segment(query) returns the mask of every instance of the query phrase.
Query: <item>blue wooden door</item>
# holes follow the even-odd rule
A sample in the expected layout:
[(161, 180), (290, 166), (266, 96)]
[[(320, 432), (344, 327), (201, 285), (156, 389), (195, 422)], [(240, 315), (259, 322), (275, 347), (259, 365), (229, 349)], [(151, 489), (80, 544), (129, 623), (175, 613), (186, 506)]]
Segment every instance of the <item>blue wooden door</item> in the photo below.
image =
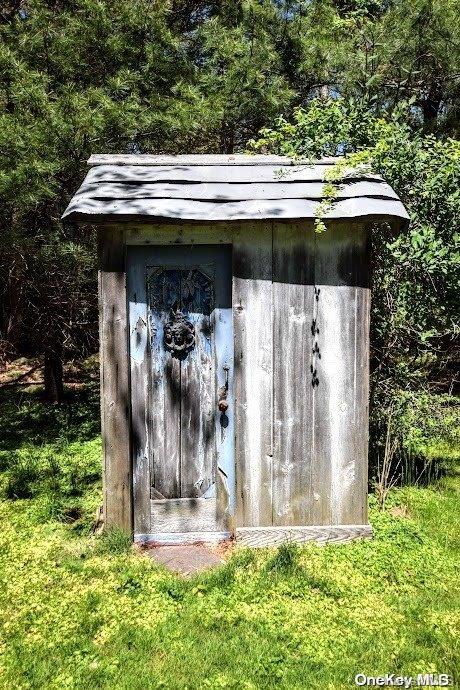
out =
[(135, 532), (138, 539), (170, 543), (196, 539), (221, 538), (231, 531), (234, 506), (233, 413), (233, 342), (231, 296), (231, 255), (229, 247), (207, 246), (179, 247), (132, 247), (128, 254), (128, 291), (130, 304), (131, 398), (133, 429), (133, 467)]

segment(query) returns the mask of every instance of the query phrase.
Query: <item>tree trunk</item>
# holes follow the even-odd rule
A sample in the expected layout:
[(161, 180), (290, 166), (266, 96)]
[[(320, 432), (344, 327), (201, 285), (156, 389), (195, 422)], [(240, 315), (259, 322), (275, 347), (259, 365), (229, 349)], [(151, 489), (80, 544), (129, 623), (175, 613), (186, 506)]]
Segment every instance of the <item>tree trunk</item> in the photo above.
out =
[(427, 132), (432, 132), (436, 129), (437, 121), (442, 103), (441, 96), (434, 94), (430, 93), (420, 104), (422, 109), (424, 130)]
[(234, 151), (235, 127), (234, 123), (224, 118), (221, 123), (220, 140), (219, 150), (221, 153), (232, 154)]
[(45, 396), (48, 401), (60, 404), (63, 400), (64, 395), (63, 378), (62, 348), (56, 343), (45, 348), (44, 357), (44, 378)]

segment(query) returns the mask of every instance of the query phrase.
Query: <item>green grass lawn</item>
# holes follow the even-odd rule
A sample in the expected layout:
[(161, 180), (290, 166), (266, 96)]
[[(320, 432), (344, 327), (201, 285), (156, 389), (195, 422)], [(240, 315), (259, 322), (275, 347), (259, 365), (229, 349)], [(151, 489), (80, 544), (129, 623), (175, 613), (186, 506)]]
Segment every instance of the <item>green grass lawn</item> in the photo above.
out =
[(375, 532), (375, 540), (338, 546), (307, 546), (255, 551), (236, 549), (224, 567), (188, 580), (175, 577), (143, 555), (131, 551), (119, 533), (95, 538), (90, 528), (96, 506), (100, 503), (100, 449), (97, 394), (92, 387), (79, 392), (73, 406), (45, 407), (31, 388), (2, 396), (0, 468), (1, 512), (0, 549), (0, 688), (119, 688), (144, 690), (152, 688), (318, 689), (353, 688), (355, 674), (442, 672), (458, 674), (460, 536), (458, 526), (460, 481), (453, 475), (427, 488), (410, 487), (392, 491), (384, 513), (371, 503), (371, 519)]

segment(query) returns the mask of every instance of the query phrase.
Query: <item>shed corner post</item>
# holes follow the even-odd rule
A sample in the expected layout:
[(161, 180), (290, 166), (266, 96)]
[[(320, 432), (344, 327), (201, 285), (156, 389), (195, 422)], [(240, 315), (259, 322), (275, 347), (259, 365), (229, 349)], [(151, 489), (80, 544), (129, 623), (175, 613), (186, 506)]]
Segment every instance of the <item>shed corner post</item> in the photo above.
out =
[(126, 293), (126, 258), (125, 231), (121, 227), (111, 226), (98, 228), (98, 267), (99, 301), (101, 423), (103, 467), (103, 507), (105, 528), (115, 527), (119, 528), (132, 537), (133, 528), (130, 389), (127, 306)]

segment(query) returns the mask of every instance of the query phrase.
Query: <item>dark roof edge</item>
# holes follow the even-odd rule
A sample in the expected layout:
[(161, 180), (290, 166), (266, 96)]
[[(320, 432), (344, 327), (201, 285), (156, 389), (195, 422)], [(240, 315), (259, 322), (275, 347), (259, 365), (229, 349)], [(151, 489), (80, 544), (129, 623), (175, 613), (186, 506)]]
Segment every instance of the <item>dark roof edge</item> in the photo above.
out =
[[(116, 226), (122, 224), (139, 226), (140, 225), (179, 225), (201, 226), (209, 225), (209, 221), (192, 219), (185, 221), (183, 219), (157, 216), (121, 215), (106, 214), (94, 215), (75, 212), (63, 214), (62, 219), (65, 223), (79, 225), (100, 226)], [(375, 223), (387, 223), (395, 234), (407, 231), (410, 223), (409, 219), (394, 215), (378, 214), (372, 214), (365, 216), (325, 219), (326, 225), (331, 224), (361, 223), (369, 228)], [(314, 218), (303, 218), (293, 217), (280, 219), (279, 223), (298, 223), (304, 221), (314, 226)], [(266, 224), (268, 220), (274, 221), (274, 219), (259, 218), (255, 219), (238, 220), (239, 224), (250, 223)], [(231, 225), (236, 222), (228, 218), (223, 220), (212, 221), (213, 225)]]

